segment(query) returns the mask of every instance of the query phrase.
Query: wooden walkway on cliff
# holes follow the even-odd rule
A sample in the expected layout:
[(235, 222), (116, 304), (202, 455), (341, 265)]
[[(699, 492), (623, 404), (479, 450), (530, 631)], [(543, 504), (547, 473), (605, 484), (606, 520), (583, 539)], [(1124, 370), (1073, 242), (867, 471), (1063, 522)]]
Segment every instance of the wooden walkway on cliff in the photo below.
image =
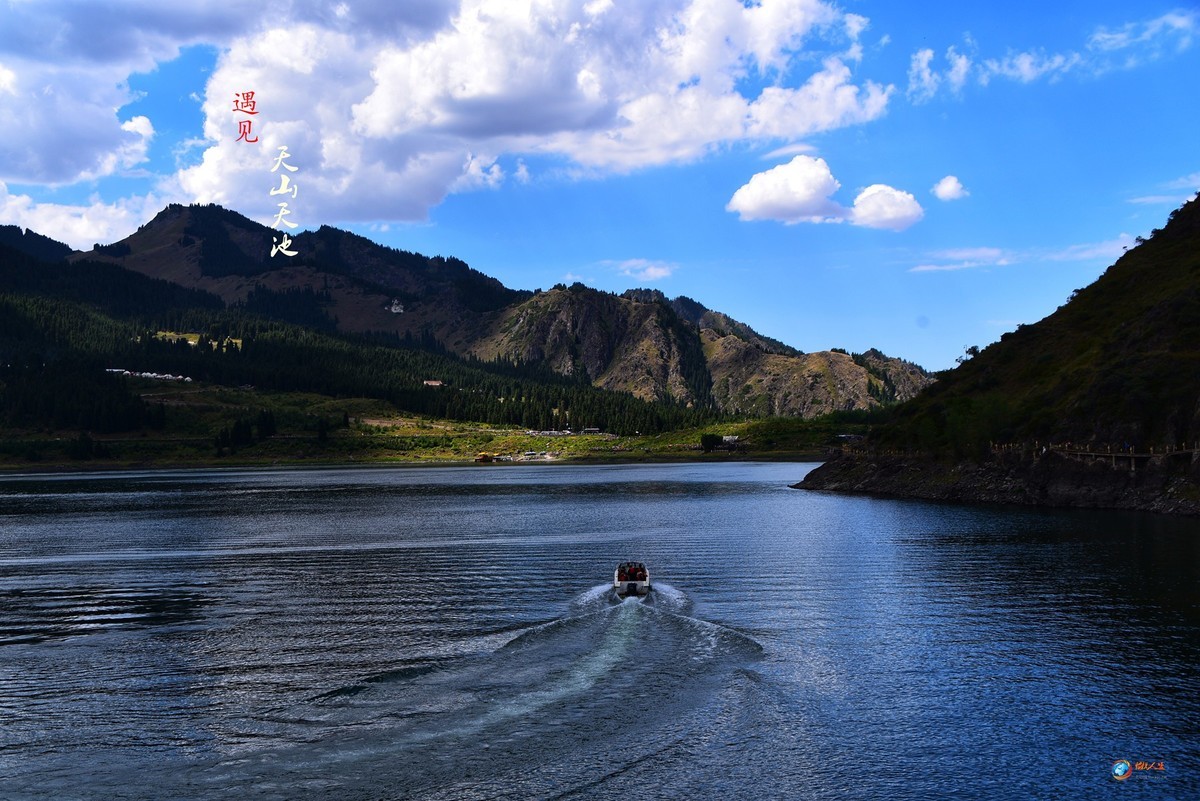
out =
[[(1135, 471), (1148, 465), (1153, 460), (1169, 463), (1178, 460), (1194, 461), (1200, 452), (1200, 443), (1186, 443), (1180, 446), (1151, 447), (1147, 450), (1140, 451), (1131, 446), (1092, 445), (1076, 445), (1072, 443), (1053, 443), (1028, 442), (1024, 443), (992, 443), (990, 449), (995, 457), (1010, 454), (1023, 454), (1028, 457), (1039, 458), (1052, 454), (1076, 461), (1086, 463), (1103, 462), (1114, 468), (1126, 468)], [(846, 443), (828, 450), (832, 453), (837, 452), (860, 456), (883, 455), (900, 456), (913, 454), (900, 451), (875, 451), (863, 445)]]
[[(1194, 442), (1190, 448), (1186, 442), (1183, 446), (1150, 447), (1148, 451), (1139, 451), (1132, 446), (1119, 447), (1094, 445), (1078, 446), (1071, 443), (1034, 443), (1033, 451), (1034, 455), (1046, 455), (1051, 453), (1080, 462), (1091, 462), (1102, 461), (1113, 467), (1127, 467), (1134, 471), (1149, 464), (1151, 460), (1158, 459), (1166, 462), (1176, 459), (1186, 459), (1190, 462), (1200, 450)], [(991, 448), (995, 454), (1013, 450), (1029, 450), (1029, 445), (995, 445)]]

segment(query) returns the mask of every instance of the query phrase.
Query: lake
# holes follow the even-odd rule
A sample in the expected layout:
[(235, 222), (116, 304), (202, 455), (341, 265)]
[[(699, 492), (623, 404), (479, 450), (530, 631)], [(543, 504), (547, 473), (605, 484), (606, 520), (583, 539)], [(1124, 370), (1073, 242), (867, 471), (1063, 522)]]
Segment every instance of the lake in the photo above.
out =
[[(189, 471), (0, 477), (0, 797), (7, 799), (592, 799), (600, 797), (850, 799), (1200, 797), (1200, 523), (1139, 514), (956, 506), (833, 495), (790, 489), (814, 464), (715, 463), (691, 465), (493, 466)], [(647, 599), (616, 600), (609, 591), (614, 565), (630, 558), (647, 563), (655, 589)]]

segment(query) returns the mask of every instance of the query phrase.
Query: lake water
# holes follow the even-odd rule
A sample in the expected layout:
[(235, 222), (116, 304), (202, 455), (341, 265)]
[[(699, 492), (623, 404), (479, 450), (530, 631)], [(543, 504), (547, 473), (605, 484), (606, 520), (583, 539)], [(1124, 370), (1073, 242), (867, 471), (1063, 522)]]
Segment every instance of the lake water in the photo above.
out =
[[(1200, 798), (1200, 522), (1142, 515), (966, 507), (838, 496), (790, 489), (813, 465), (528, 466), (156, 472), (0, 479), (0, 799), (680, 799)], [(644, 560), (656, 589), (648, 599), (617, 602), (606, 589), (617, 561)], [(1129, 759), (1130, 778), (1114, 780), (1113, 765)]]

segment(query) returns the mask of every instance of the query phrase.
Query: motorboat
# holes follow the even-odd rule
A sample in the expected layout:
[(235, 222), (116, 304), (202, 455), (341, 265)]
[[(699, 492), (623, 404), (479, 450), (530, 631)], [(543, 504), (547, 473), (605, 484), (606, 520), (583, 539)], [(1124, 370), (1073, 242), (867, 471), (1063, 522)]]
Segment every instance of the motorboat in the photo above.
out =
[(635, 597), (643, 597), (649, 595), (651, 588), (649, 572), (643, 563), (630, 561), (619, 564), (614, 572), (613, 587), (618, 598)]

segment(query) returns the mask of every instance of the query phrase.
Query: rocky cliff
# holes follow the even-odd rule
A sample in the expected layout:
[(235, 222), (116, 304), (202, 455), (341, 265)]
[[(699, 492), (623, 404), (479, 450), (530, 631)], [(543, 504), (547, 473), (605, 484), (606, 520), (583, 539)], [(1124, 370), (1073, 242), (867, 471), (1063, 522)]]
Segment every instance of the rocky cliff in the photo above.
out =
[(585, 379), (598, 387), (629, 392), (638, 398), (717, 408), (734, 414), (814, 417), (831, 411), (873, 408), (909, 398), (933, 380), (923, 369), (873, 350), (854, 355), (835, 351), (808, 354), (756, 332), (748, 325), (683, 296), (672, 300), (655, 290), (635, 289), (618, 296), (576, 284), (536, 293), (511, 289), (454, 258), (430, 257), (382, 246), (355, 234), (328, 227), (295, 236), (296, 258), (269, 257), (273, 230), (220, 207), (170, 205), (127, 239), (71, 257), (113, 263), (146, 275), (215, 294), (229, 304), (242, 304), (256, 313), (350, 333), (387, 333), (438, 343), (455, 354), (493, 361), (541, 364), (561, 374)]
[(1133, 459), (1079, 458), (1049, 450), (1045, 452), (1013, 453), (986, 461), (947, 461), (916, 455), (838, 455), (807, 475), (795, 488), (952, 502), (1010, 504), (1051, 507), (1124, 509), (1200, 516), (1200, 459), (1193, 454), (1156, 454)]

